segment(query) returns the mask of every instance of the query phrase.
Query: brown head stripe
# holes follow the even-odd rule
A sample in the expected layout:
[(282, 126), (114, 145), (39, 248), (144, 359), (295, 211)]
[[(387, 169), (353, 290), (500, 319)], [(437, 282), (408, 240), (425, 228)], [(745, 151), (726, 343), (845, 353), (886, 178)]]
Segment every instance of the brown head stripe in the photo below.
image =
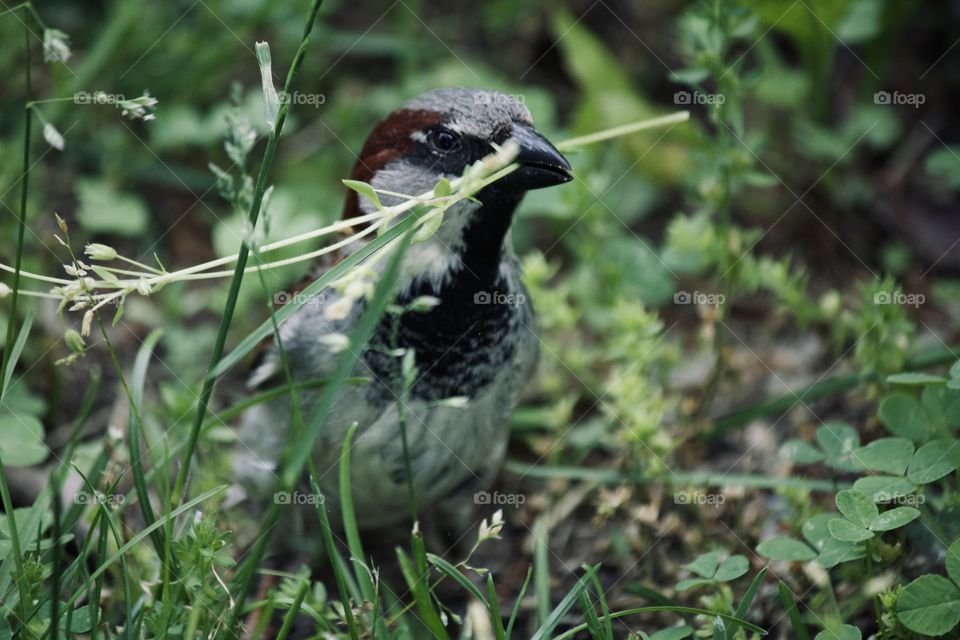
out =
[[(350, 174), (351, 179), (369, 183), (376, 172), (392, 161), (413, 151), (416, 143), (411, 137), (412, 132), (425, 130), (440, 123), (442, 119), (441, 115), (432, 110), (397, 110), (378, 124), (368, 137)], [(359, 196), (355, 191), (348, 190), (341, 219), (347, 219), (363, 215), (360, 205)]]

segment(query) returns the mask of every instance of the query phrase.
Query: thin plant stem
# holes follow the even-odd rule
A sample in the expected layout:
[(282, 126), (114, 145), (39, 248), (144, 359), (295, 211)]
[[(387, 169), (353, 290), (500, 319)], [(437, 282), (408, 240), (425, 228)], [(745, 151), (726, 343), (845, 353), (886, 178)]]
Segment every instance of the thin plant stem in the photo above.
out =
[[(7, 390), (7, 371), (14, 348), (16, 332), (16, 317), (25, 230), (25, 220), (27, 208), (28, 181), (30, 166), (30, 138), (32, 122), (31, 109), (25, 109), (23, 149), (23, 167), (21, 179), (20, 208), (18, 219), (17, 245), (15, 261), (15, 268), (11, 294), (11, 300), (5, 344), (0, 365), (0, 403), (4, 401)], [(4, 509), (7, 515), (12, 551), (18, 576), (17, 582), (19, 591), (18, 606), (21, 625), (26, 625), (28, 621), (26, 614), (26, 586), (23, 579), (23, 561), (15, 515), (7, 481), (7, 471), (0, 455), (0, 487)], [(32, 93), (30, 39), (29, 30), (24, 24), (26, 96), (28, 101)]]
[[(187, 443), (171, 496), (171, 503), (174, 507), (181, 502), (192, 459), (216, 381), (215, 377), (205, 376), (194, 420), (189, 433)], [(270, 134), (258, 174), (247, 220), (251, 228), (255, 228), (259, 217), (267, 182), (289, 107), (289, 101), (283, 101), (280, 106), (275, 125)], [(250, 248), (245, 240), (240, 250), (214, 346), (207, 369), (212, 372), (222, 357), (227, 335), (235, 310)], [(284, 86), (285, 95), (289, 95), (305, 55), (307, 46), (322, 0), (314, 0), (309, 11), (299, 46), (288, 72)]]

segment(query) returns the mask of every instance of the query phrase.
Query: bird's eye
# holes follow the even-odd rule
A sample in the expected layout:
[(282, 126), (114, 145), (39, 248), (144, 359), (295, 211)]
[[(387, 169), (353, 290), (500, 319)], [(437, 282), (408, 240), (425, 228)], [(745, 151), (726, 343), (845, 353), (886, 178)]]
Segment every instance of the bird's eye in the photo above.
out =
[(447, 130), (439, 130), (434, 132), (433, 132), (430, 138), (431, 145), (436, 149), (443, 152), (451, 150), (456, 144), (459, 138), (456, 134)]

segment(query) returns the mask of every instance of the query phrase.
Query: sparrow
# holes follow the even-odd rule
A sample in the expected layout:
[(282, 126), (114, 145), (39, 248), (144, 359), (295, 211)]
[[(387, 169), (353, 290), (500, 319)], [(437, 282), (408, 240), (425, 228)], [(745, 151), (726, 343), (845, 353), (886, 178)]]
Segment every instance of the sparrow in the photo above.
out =
[[(509, 235), (516, 210), (525, 192), (571, 181), (569, 161), (534, 127), (530, 111), (516, 98), (497, 92), (468, 88), (442, 88), (415, 97), (377, 124), (363, 146), (350, 176), (386, 193), (418, 194), (431, 190), (441, 178), (452, 179), (511, 139), (518, 145), (518, 169), (449, 208), (434, 236), (410, 246), (403, 257), (394, 303), (402, 309), (427, 295), (433, 306), (399, 315), (384, 314), (360, 358), (353, 374), (370, 382), (348, 386), (329, 411), (312, 455), (328, 509), (338, 496), (338, 460), (350, 425), (357, 424), (351, 451), (352, 497), (359, 526), (369, 528), (389, 526), (409, 518), (410, 505), (400, 420), (401, 411), (407, 438), (413, 487), (418, 506), (463, 513), (465, 503), (472, 509), (476, 492), (488, 488), (500, 468), (508, 442), (510, 417), (537, 363), (539, 342), (535, 332), (535, 315)], [(345, 314), (330, 312), (344, 297), (330, 287), (304, 305), (280, 326), (281, 343), (295, 381), (330, 377), (339, 356), (336, 346), (325, 336), (350, 334), (365, 306), (361, 298)], [(254, 406), (244, 417), (237, 437), (243, 445), (235, 463), (236, 476), (250, 499), (274, 485), (276, 468), (290, 436), (291, 403), (288, 398)], [(274, 344), (248, 381), (253, 388), (285, 383), (281, 359)], [(376, 205), (351, 190), (346, 197), (343, 216), (349, 218), (376, 212)], [(413, 353), (417, 377), (402, 395), (399, 354)], [(320, 392), (302, 394), (302, 416), (309, 416)], [(384, 194), (380, 200), (387, 207), (404, 199)]]

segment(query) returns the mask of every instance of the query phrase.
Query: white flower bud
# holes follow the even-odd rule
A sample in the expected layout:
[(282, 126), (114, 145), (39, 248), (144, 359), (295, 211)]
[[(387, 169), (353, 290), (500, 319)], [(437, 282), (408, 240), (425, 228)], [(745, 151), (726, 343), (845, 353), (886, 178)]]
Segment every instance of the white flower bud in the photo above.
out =
[(117, 253), (115, 249), (107, 245), (96, 243), (91, 243), (86, 245), (85, 250), (86, 255), (93, 260), (106, 261), (115, 260), (117, 257)]

